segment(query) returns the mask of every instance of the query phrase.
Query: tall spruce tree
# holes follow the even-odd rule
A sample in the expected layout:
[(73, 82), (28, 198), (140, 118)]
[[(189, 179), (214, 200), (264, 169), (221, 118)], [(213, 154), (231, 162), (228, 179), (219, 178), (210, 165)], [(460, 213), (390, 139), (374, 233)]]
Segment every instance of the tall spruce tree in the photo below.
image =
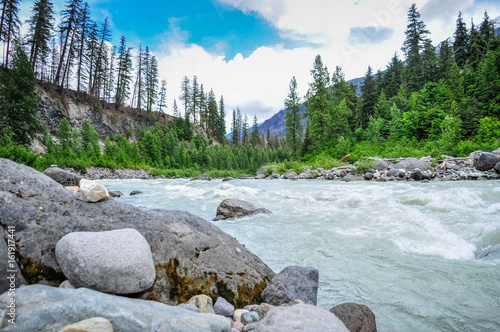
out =
[(459, 67), (463, 67), (466, 65), (467, 61), (468, 37), (468, 32), (465, 24), (462, 17), (462, 13), (460, 11), (456, 23), (456, 28), (454, 33), (453, 52), (455, 61)]
[(20, 26), (20, 22), (18, 16), (19, 8), (19, 4), (20, 0), (2, 0), (2, 10), (0, 18), (0, 42), (5, 42), (4, 67), (8, 67), (10, 51), (12, 45), (15, 38), (19, 31)]
[(397, 53), (394, 53), (394, 55), (391, 60), (391, 61), (387, 66), (386, 72), (384, 76), (384, 91), (387, 97), (390, 98), (397, 95), (400, 87), (403, 82), (403, 75), (404, 65), (402, 61), (398, 57)]
[(287, 111), (285, 114), (285, 127), (286, 129), (285, 138), (292, 150), (292, 154), (294, 158), (298, 158), (300, 154), (301, 148), (302, 137), (303, 129), (302, 121), (303, 116), (300, 112), (300, 98), (298, 94), (297, 88), (297, 84), (295, 76), (291, 80), (289, 86), (289, 93), (287, 97), (284, 101), (284, 104)]
[[(32, 69), (36, 71), (38, 62), (40, 61), (40, 65), (45, 65), (50, 51), (50, 47), (49, 45), (51, 36), (51, 32), (53, 28), (54, 13), (53, 12), (53, 3), (49, 0), (36, 0), (32, 8), (32, 17), (26, 22), (29, 24), (29, 28), (26, 41), (30, 46), (30, 57), (29, 59), (32, 64)], [(43, 68), (39, 68), (41, 72)]]
[(85, 64), (85, 60), (88, 59), (85, 55), (85, 48), (87, 44), (87, 39), (90, 31), (90, 27), (92, 23), (91, 18), (90, 7), (86, 1), (83, 5), (80, 15), (77, 28), (79, 32), (78, 35), (78, 61), (77, 72), (77, 91), (81, 90), (83, 86), (82, 79), (85, 76), (84, 71)]
[(407, 29), (405, 32), (406, 37), (402, 49), (406, 57), (405, 75), (407, 80), (407, 85), (410, 92), (414, 92), (420, 90), (425, 83), (422, 62), (421, 52), (423, 49), (429, 33), (424, 23), (420, 18), (420, 13), (417, 9), (416, 4), (412, 4), (407, 15), (408, 22)]
[(251, 135), (250, 143), (254, 146), (259, 146), (260, 144), (260, 136), (258, 123), (256, 114), (254, 117)]
[(359, 124), (362, 128), (366, 128), (370, 119), (374, 114), (376, 104), (378, 96), (376, 89), (375, 82), (372, 72), (371, 66), (368, 67), (364, 80), (363, 84), (360, 89), (362, 94), (362, 99), (363, 101), (361, 113), (359, 117)]
[(163, 109), (167, 107), (166, 102), (166, 87), (167, 83), (166, 80), (162, 80), (161, 83), (161, 87), (159, 95), (158, 110), (159, 112), (163, 112)]
[(115, 99), (115, 102), (119, 110), (123, 107), (125, 102), (129, 96), (129, 87), (131, 80), (132, 61), (131, 59), (130, 48), (128, 48), (126, 44), (126, 40), (124, 36), (122, 36), (118, 53), (118, 68)]
[(54, 84), (63, 85), (66, 73), (69, 72), (68, 64), (70, 64), (73, 50), (72, 50), (74, 39), (75, 26), (77, 25), (80, 16), (81, 0), (68, 0), (66, 4), (66, 9), (61, 12), (61, 22), (59, 26), (61, 43), (61, 49), (59, 63)]
[(216, 136), (218, 139), (220, 143), (225, 143), (226, 128), (225, 117), (226, 115), (225, 110), (225, 106), (223, 96), (221, 96), (219, 103), (219, 113), (217, 118), (216, 131)]

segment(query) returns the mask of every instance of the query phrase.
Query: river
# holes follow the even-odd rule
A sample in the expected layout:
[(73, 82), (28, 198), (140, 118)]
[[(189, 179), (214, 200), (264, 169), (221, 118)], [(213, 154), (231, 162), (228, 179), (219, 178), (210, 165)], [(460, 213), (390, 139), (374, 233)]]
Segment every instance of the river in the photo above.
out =
[[(318, 306), (327, 309), (344, 302), (354, 302), (366, 305), (375, 313), (378, 331), (500, 331), (500, 181), (438, 182), (425, 183), (413, 182), (340, 182), (313, 180), (290, 181), (286, 180), (237, 180), (229, 182), (213, 181), (159, 180), (100, 180), (110, 190), (121, 190), (125, 195), (120, 200), (146, 209), (157, 208), (185, 210), (209, 220), (214, 218), (218, 204), (226, 198), (244, 199), (272, 211), (272, 215), (261, 214), (240, 219), (213, 222), (220, 228), (235, 237), (276, 272), (290, 265), (312, 266), (320, 271)], [(142, 190), (143, 194), (132, 196), (127, 195), (131, 190)]]

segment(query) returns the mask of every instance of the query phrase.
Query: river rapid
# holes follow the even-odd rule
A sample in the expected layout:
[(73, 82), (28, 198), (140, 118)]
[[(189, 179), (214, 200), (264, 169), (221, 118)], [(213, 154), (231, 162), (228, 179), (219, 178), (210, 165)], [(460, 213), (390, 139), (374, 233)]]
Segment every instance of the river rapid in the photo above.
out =
[[(320, 271), (318, 306), (327, 309), (344, 302), (354, 302), (366, 305), (375, 313), (378, 331), (500, 331), (500, 181), (433, 182), (429, 183), (409, 182), (346, 182), (311, 180), (292, 181), (280, 180), (190, 181), (186, 179), (168, 180), (99, 180), (110, 190), (120, 190), (126, 195), (116, 199), (147, 209), (157, 208), (185, 210), (208, 220), (214, 219), (218, 203), (227, 198), (242, 199), (272, 211), (272, 215), (260, 214), (240, 219), (212, 222), (237, 239), (259, 257), (276, 272), (290, 265), (312, 266)], [(141, 190), (143, 194), (132, 196), (127, 195), (133, 190)]]

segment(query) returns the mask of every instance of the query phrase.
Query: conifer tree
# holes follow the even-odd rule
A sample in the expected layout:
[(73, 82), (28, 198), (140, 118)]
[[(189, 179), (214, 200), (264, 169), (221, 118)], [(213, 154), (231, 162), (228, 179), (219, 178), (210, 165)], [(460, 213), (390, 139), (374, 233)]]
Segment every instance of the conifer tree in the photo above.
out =
[(226, 116), (223, 96), (221, 96), (221, 98), (219, 102), (219, 113), (217, 118), (216, 131), (216, 136), (221, 144), (225, 142), (226, 129), (225, 116)]
[(466, 25), (463, 21), (462, 14), (460, 11), (457, 20), (456, 25), (456, 29), (454, 33), (453, 52), (455, 61), (459, 67), (463, 67), (466, 65), (467, 61), (468, 36), (468, 32), (466, 26)]
[(424, 83), (431, 82), (436, 82), (438, 77), (437, 70), (438, 62), (436, 54), (436, 48), (432, 44), (431, 39), (426, 39), (424, 46), (424, 49), (421, 56), (422, 60), (423, 80)]
[(297, 84), (295, 76), (291, 80), (289, 86), (289, 93), (287, 97), (284, 101), (285, 108), (287, 109), (287, 113), (285, 113), (285, 127), (286, 129), (285, 138), (292, 150), (292, 154), (294, 158), (298, 158), (301, 148), (301, 144), (303, 129), (302, 123), (301, 121), (303, 117), (300, 111), (300, 98), (298, 94), (297, 88)]
[(217, 138), (218, 136), (218, 121), (219, 113), (216, 98), (213, 89), (211, 89), (208, 95), (207, 110), (207, 127), (209, 131), (210, 129)]
[(158, 110), (159, 112), (163, 112), (163, 108), (167, 108), (166, 103), (166, 87), (167, 83), (166, 80), (162, 80), (161, 83), (161, 87), (159, 95)]
[(157, 97), (158, 79), (158, 67), (156, 57), (152, 56), (149, 60), (149, 64), (147, 68), (146, 77), (146, 108), (149, 113), (153, 110), (153, 106), (156, 102)]
[[(62, 11), (61, 15), (62, 17), (61, 22), (59, 26), (61, 39), (62, 43), (61, 48), (59, 63), (56, 74), (55, 82), (54, 83), (58, 85), (62, 85), (66, 74), (70, 70), (67, 67), (71, 62), (73, 42), (75, 27), (79, 18), (81, 6), (81, 0), (69, 0), (66, 4), (66, 9)], [(66, 67), (63, 63), (67, 60)]]
[(83, 85), (82, 78), (85, 74), (84, 73), (84, 60), (88, 59), (84, 54), (85, 48), (87, 44), (87, 39), (90, 31), (90, 27), (92, 23), (91, 18), (90, 7), (86, 1), (82, 8), (79, 21), (78, 22), (78, 55), (77, 79), (77, 91), (81, 90)]
[(378, 95), (376, 91), (375, 82), (372, 72), (371, 66), (368, 66), (368, 69), (364, 79), (363, 85), (361, 86), (361, 90), (363, 102), (362, 107), (362, 112), (359, 119), (361, 128), (365, 128), (367, 127), (370, 117), (374, 115), (374, 110), (377, 100)]
[(107, 78), (107, 74), (106, 70), (108, 63), (108, 48), (106, 43), (111, 40), (111, 35), (109, 19), (110, 18), (106, 17), (99, 31), (99, 42), (97, 47), (96, 58), (94, 69), (93, 80), (89, 93), (97, 97), (100, 97), (100, 93), (104, 85)]
[(454, 62), (453, 58), (452, 49), (450, 45), (449, 39), (447, 39), (439, 44), (439, 54), (437, 62), (437, 79), (441, 79), (444, 78)]
[(189, 118), (189, 111), (191, 103), (191, 90), (189, 77), (185, 76), (181, 84), (181, 96), (178, 98), (183, 102), (184, 106), (184, 110), (185, 118)]
[(260, 145), (260, 139), (259, 128), (256, 114), (254, 117), (253, 125), (252, 129), (250, 142), (253, 146), (257, 146)]
[(197, 124), (197, 120), (199, 104), (199, 86), (197, 78), (198, 77), (194, 75), (192, 83), (191, 98), (191, 113), (193, 117), (193, 121), (196, 125)]
[(4, 67), (8, 68), (9, 56), (11, 47), (13, 43), (12, 43), (16, 35), (18, 34), (20, 26), (20, 22), (18, 16), (19, 8), (19, 4), (20, 0), (2, 0), (2, 10), (0, 18), (0, 42), (5, 42)]
[(121, 38), (120, 46), (118, 54), (118, 68), (116, 90), (115, 98), (115, 102), (120, 110), (129, 96), (129, 86), (131, 79), (131, 74), (132, 64), (130, 52), (130, 48), (127, 48), (126, 41), (125, 37), (123, 35)]
[(400, 87), (403, 82), (403, 75), (404, 65), (402, 61), (398, 58), (397, 53), (395, 53), (391, 60), (391, 62), (387, 65), (387, 69), (384, 78), (384, 91), (387, 97), (390, 98), (397, 95)]
[(488, 45), (494, 40), (495, 36), (495, 26), (494, 22), (490, 19), (486, 11), (485, 10), (483, 21), (480, 26), (479, 31), (485, 43)]
[(477, 69), (481, 61), (486, 54), (487, 50), (487, 46), (483, 38), (480, 33), (475, 27), (474, 23), (472, 21), (468, 42), (469, 40), (467, 56), (468, 64), (473, 70)]
[(242, 143), (243, 145), (247, 145), (249, 142), (249, 137), (248, 118), (245, 112), (244, 118), (242, 115), (239, 120), (241, 124), (241, 129)]
[(26, 22), (29, 24), (29, 28), (26, 41), (30, 46), (30, 57), (29, 59), (32, 64), (33, 71), (35, 70), (38, 61), (40, 60), (41, 64), (45, 64), (50, 50), (49, 44), (52, 30), (54, 17), (53, 14), (53, 3), (49, 0), (36, 0), (32, 9), (32, 17)]

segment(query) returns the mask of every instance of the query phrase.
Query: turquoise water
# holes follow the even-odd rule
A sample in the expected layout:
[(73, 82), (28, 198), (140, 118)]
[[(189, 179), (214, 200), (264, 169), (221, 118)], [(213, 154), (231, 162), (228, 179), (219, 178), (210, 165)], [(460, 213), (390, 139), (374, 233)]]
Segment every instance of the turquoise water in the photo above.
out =
[[(325, 181), (249, 180), (198, 182), (180, 179), (176, 180), (100, 180), (110, 190), (120, 190), (126, 195), (118, 200), (145, 208), (160, 208), (185, 210), (209, 220), (214, 218), (218, 204), (225, 198), (243, 199), (273, 211), (273, 215), (256, 215), (240, 219), (213, 222), (224, 231), (232, 235), (258, 256), (276, 272), (289, 265), (302, 265), (316, 267), (320, 273), (320, 286), (318, 292), (318, 305), (326, 309), (345, 302), (355, 302), (369, 306), (375, 314), (378, 331), (500, 331), (500, 181), (441, 182), (425, 184), (413, 182), (368, 183), (364, 182), (348, 183)], [(131, 190), (142, 190), (143, 194), (135, 196), (127, 195)]]

